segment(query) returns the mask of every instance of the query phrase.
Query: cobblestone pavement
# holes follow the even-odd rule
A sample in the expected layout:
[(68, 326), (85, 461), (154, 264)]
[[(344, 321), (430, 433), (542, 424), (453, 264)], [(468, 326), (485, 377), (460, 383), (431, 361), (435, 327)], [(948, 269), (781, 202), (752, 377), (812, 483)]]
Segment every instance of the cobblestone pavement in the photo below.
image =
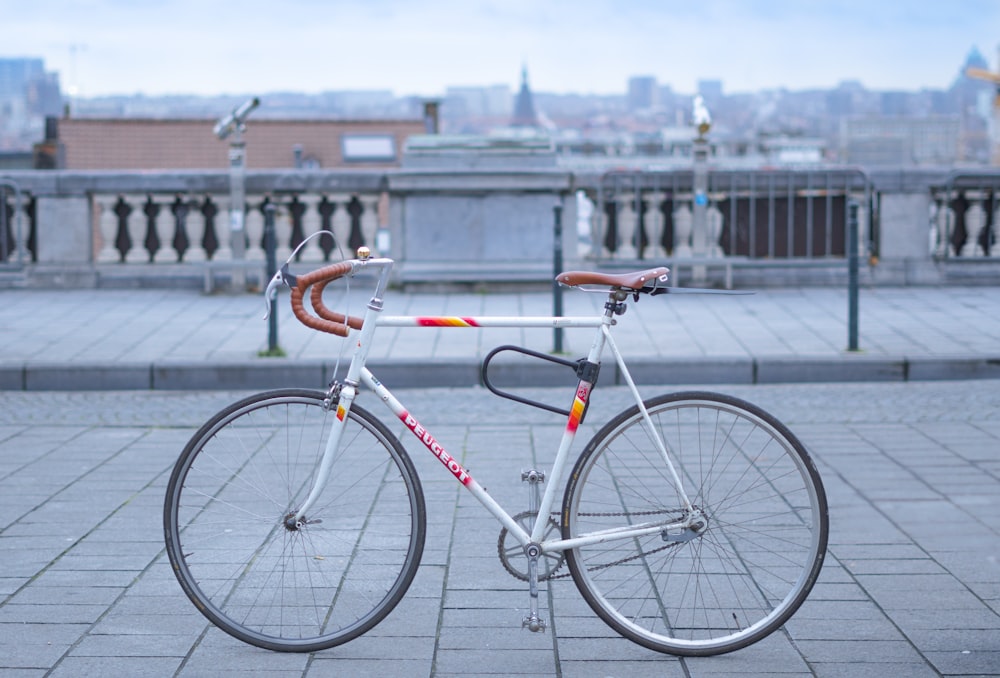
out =
[[(744, 650), (715, 658), (685, 659), (657, 654), (622, 639), (591, 614), (569, 579), (551, 582), (541, 593), (549, 632), (535, 635), (520, 628), (528, 598), (525, 586), (507, 575), (496, 556), (497, 527), (424, 451), (407, 443), (424, 483), (429, 509), (427, 549), (417, 578), (403, 602), (372, 632), (343, 646), (311, 655), (276, 654), (244, 645), (209, 625), (182, 593), (168, 567), (162, 544), (162, 499), (169, 471), (183, 444), (205, 419), (241, 394), (225, 392), (0, 392), (0, 676), (199, 676), (238, 675), (463, 676), (478, 675), (577, 676), (994, 676), (1000, 674), (1000, 381), (968, 381), (723, 387), (718, 389), (756, 402), (789, 424), (816, 458), (830, 500), (830, 551), (821, 578), (810, 598), (783, 630)], [(562, 425), (556, 416), (495, 398), (480, 388), (401, 391), (399, 395), (450, 450), (489, 484), (491, 494), (512, 511), (527, 507), (519, 470), (532, 465), (546, 467)], [(618, 386), (595, 391), (590, 426), (626, 405), (628, 394)], [(558, 403), (566, 394), (539, 388), (527, 394)]]

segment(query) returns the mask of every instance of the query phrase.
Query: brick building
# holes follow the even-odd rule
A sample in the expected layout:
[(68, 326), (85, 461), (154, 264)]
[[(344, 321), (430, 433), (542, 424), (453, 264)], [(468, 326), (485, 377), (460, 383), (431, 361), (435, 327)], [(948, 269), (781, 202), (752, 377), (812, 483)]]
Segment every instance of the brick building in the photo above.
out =
[[(46, 144), (58, 148), (56, 166), (72, 170), (131, 170), (228, 169), (229, 141), (219, 140), (213, 133), (214, 119), (188, 119), (63, 118), (47, 132)], [(425, 133), (425, 122), (420, 119), (322, 120), (274, 119), (260, 118), (248, 122), (245, 136), (247, 169), (318, 168), (374, 168), (398, 166), (408, 136)]]

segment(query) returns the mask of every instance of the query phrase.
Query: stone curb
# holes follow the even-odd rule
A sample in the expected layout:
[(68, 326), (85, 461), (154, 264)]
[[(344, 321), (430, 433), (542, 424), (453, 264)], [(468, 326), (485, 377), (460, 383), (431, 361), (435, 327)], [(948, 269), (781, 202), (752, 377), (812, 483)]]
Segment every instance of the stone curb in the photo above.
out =
[[(1000, 356), (894, 357), (844, 354), (840, 356), (785, 356), (686, 358), (639, 358), (629, 362), (630, 371), (637, 385), (666, 384), (762, 384), (955, 380), (1000, 378)], [(315, 388), (328, 384), (334, 362), (262, 358), (258, 360), (223, 362), (184, 361), (77, 363), (40, 362), (0, 364), (0, 390), (19, 391), (192, 390), (255, 390), (295, 386)], [(434, 360), (371, 360), (368, 365), (378, 378), (394, 388), (433, 387), (464, 387), (482, 383), (480, 362), (476, 359)], [(498, 388), (539, 387), (576, 383), (573, 369), (520, 357), (514, 360), (498, 359), (490, 365), (490, 379)], [(626, 383), (613, 361), (605, 360), (598, 383), (620, 385)]]

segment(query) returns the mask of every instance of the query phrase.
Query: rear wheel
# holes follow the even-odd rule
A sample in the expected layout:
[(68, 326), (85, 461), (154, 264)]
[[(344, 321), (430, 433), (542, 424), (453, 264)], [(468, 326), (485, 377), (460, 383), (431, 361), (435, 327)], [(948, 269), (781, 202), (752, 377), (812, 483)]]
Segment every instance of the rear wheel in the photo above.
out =
[(661, 453), (655, 446), (637, 406), (622, 412), (595, 435), (578, 459), (564, 494), (562, 531), (565, 538), (638, 525), (662, 525), (693, 517), (690, 530), (657, 531), (642, 537), (614, 538), (567, 551), (567, 561), (577, 586), (594, 611), (615, 630), (635, 642), (658, 651), (683, 655), (712, 655), (736, 650), (762, 639), (781, 626), (802, 605), (819, 574), (826, 550), (828, 527), (827, 503), (820, 477), (801, 443), (787, 428), (759, 407), (732, 397), (703, 391), (658, 396), (645, 403), (656, 431), (661, 436), (693, 507), (690, 511), (681, 500)]
[(311, 510), (296, 524), (293, 518), (309, 492), (336, 412), (326, 408), (323, 393), (303, 390), (281, 390), (259, 394), (236, 403), (216, 415), (195, 434), (178, 459), (168, 485), (163, 516), (167, 553), (181, 586), (202, 613), (222, 630), (245, 642), (277, 651), (314, 651), (335, 646), (363, 634), (384, 618), (402, 598), (417, 571), (425, 539), (425, 510), (422, 491), (412, 463), (398, 439), (373, 415), (353, 405), (326, 485)]

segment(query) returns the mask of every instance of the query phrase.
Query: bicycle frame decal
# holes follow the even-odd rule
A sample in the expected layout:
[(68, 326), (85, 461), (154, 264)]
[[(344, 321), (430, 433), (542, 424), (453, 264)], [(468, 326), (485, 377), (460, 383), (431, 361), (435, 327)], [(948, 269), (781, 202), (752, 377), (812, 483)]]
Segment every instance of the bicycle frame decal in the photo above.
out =
[(431, 433), (420, 424), (417, 419), (404, 410), (399, 416), (403, 422), (414, 434), (441, 462), (463, 485), (469, 486), (473, 481), (471, 476), (438, 442)]
[(475, 319), (468, 317), (438, 316), (432, 317), (419, 317), (415, 320), (419, 326), (426, 327), (477, 327), (479, 326)]
[(343, 421), (346, 415), (346, 411), (343, 405), (338, 403), (337, 411), (336, 416), (339, 421)]
[(589, 396), (591, 385), (581, 381), (576, 394), (567, 423), (567, 431), (575, 433), (583, 416)]

